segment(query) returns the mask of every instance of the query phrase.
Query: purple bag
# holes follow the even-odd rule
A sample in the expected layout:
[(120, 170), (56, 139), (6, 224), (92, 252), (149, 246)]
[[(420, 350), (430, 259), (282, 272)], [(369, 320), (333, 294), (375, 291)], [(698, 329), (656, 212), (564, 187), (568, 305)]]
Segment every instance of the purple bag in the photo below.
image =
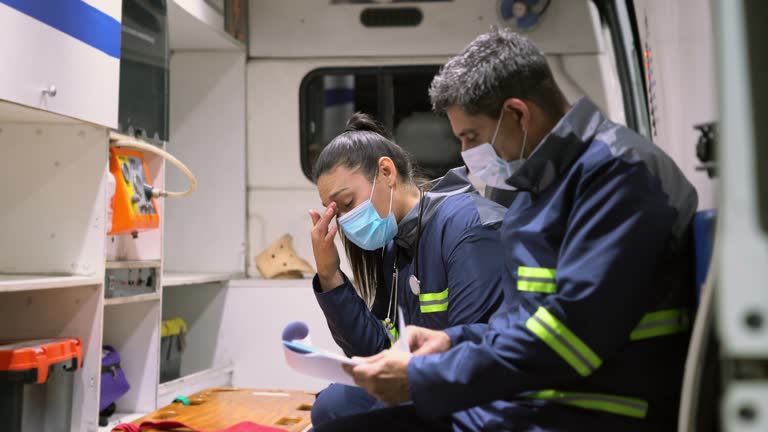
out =
[(100, 401), (99, 412), (103, 411), (119, 398), (129, 391), (130, 387), (123, 371), (120, 366), (120, 356), (112, 346), (104, 345), (102, 352), (102, 359)]

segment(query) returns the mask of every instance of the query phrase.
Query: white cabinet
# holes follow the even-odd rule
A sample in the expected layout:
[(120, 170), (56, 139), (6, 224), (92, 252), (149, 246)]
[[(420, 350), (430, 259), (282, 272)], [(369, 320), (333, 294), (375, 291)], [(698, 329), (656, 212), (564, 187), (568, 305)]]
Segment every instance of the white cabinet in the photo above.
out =
[(168, 2), (168, 16), (170, 32), (169, 41), (171, 50), (180, 51), (233, 51), (242, 52), (246, 49), (243, 43), (233, 38), (224, 31), (224, 18), (204, 0), (174, 0)]
[(25, 408), (22, 422), (24, 431), (96, 431), (97, 421), (102, 333), (103, 288), (105, 245), (105, 171), (107, 159), (108, 132), (105, 128), (81, 123), (61, 121), (50, 122), (52, 115), (41, 115), (21, 106), (0, 102), (0, 182), (5, 186), (0, 188), (0, 242), (3, 246), (0, 250), (0, 340), (64, 337), (78, 338), (82, 343), (84, 363), (82, 369), (72, 373), (66, 373), (57, 368), (47, 384), (25, 385)]
[(4, 67), (0, 69), (0, 99), (60, 114), (93, 123), (113, 128), (117, 128), (121, 29), (120, 0), (104, 0), (93, 3), (97, 8), (87, 2), (67, 1), (44, 3), (18, 0), (0, 0), (0, 28), (4, 34), (0, 41), (0, 57), (3, 61)]
[[(83, 348), (83, 368), (70, 374), (56, 370), (47, 383), (25, 385), (22, 430), (33, 432), (75, 431), (94, 432), (98, 431), (98, 412), (101, 377), (101, 348), (105, 343), (114, 346), (122, 356), (122, 366), (132, 389), (117, 402), (118, 409), (124, 412), (148, 412), (157, 408), (161, 307), (161, 293), (138, 294), (130, 297), (108, 298), (104, 284), (106, 268), (162, 267), (162, 229), (144, 232), (134, 239), (131, 235), (107, 236), (105, 221), (107, 213), (106, 174), (110, 133), (106, 128), (38, 112), (0, 100), (0, 183), (7, 186), (0, 189), (0, 279), (0, 340), (39, 339), (58, 337), (79, 338)], [(161, 187), (164, 167), (162, 159), (147, 156), (152, 183)], [(121, 262), (107, 261), (108, 255), (114, 249)]]
[(103, 266), (105, 194), (103, 184), (107, 155), (107, 131), (103, 128), (83, 124), (7, 123), (0, 118), (0, 185), (0, 199), (3, 203), (0, 215), (0, 273), (99, 276)]
[[(116, 347), (132, 390), (116, 402), (118, 413), (110, 423), (130, 420), (169, 402), (176, 395), (232, 383), (232, 355), (217, 346), (229, 279), (243, 274), (245, 265), (245, 47), (190, 11), (201, 11), (202, 2), (168, 3), (177, 27), (170, 32), (178, 44), (170, 67), (178, 85), (171, 86), (171, 140), (166, 147), (195, 172), (201, 185), (191, 198), (167, 202), (157, 201), (161, 227), (137, 235), (106, 235), (109, 129), (117, 127), (120, 59), (120, 0), (47, 1), (0, 0), (0, 57), (5, 65), (0, 72), (0, 221), (0, 340), (76, 336), (83, 344), (84, 368), (71, 374), (59, 374), (47, 384), (25, 386), (23, 431), (98, 431), (102, 344)], [(180, 379), (160, 385), (160, 320), (173, 316), (185, 317), (190, 329)], [(109, 299), (104, 279), (107, 269), (156, 268), (156, 291)], [(166, 188), (166, 165), (161, 157), (144, 154), (153, 186)], [(170, 165), (167, 189), (184, 190), (187, 181)], [(116, 47), (104, 40), (116, 36)]]

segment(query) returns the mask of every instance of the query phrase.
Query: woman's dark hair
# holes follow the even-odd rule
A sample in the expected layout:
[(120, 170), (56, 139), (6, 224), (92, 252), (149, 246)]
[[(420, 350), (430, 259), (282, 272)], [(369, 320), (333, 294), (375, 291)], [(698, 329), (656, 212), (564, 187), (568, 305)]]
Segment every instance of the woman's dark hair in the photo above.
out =
[[(323, 149), (314, 166), (313, 175), (315, 183), (323, 175), (340, 166), (352, 171), (357, 170), (372, 183), (378, 172), (379, 159), (386, 156), (392, 160), (397, 170), (399, 182), (405, 184), (414, 183), (414, 165), (409, 154), (392, 141), (392, 135), (380, 124), (368, 115), (359, 112), (352, 115), (348, 121), (345, 130), (337, 136)], [(384, 285), (382, 250), (368, 251), (360, 248), (342, 235), (343, 242), (354, 276), (356, 289), (361, 298), (371, 307), (376, 297), (377, 287)]]

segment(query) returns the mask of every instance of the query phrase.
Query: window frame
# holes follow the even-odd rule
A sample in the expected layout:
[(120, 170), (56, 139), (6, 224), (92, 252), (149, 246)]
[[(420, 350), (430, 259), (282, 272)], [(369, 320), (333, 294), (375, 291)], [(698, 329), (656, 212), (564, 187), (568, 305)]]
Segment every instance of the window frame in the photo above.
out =
[(653, 140), (648, 103), (648, 90), (644, 75), (642, 53), (640, 38), (632, 0), (592, 0), (598, 9), (601, 18), (609, 28), (615, 52), (616, 65), (624, 102), (626, 125), (648, 139)]
[(394, 133), (393, 121), (394, 113), (394, 94), (392, 86), (389, 92), (382, 88), (382, 80), (389, 76), (391, 86), (392, 77), (398, 73), (415, 72), (422, 71), (436, 74), (442, 64), (433, 64), (395, 65), (363, 66), (323, 66), (311, 70), (303, 77), (299, 87), (299, 147), (301, 168), (306, 178), (313, 182), (312, 167), (309, 160), (308, 141), (311, 134), (309, 128), (310, 108), (307, 104), (307, 88), (313, 79), (327, 75), (371, 75), (377, 77), (377, 111), (387, 111), (388, 117), (376, 119)]

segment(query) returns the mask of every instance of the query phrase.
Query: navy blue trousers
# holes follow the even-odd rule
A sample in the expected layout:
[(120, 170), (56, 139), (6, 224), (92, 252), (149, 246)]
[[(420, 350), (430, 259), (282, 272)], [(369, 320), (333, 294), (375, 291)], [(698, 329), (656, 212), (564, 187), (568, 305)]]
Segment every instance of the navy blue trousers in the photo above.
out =
[(385, 407), (386, 405), (379, 401), (359, 387), (355, 387), (334, 383), (319, 393), (313, 405), (311, 412), (312, 425), (316, 427), (331, 420), (341, 417), (347, 417), (368, 412), (372, 410)]

